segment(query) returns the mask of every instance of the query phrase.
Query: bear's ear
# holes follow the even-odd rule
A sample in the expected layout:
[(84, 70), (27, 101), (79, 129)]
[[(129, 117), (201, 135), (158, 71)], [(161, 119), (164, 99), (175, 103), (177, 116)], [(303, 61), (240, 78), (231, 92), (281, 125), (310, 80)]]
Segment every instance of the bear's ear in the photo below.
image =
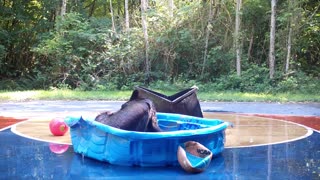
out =
[(155, 107), (153, 103), (150, 99), (144, 99), (144, 101), (148, 106), (149, 110), (154, 109), (155, 109)]
[(134, 90), (131, 96), (129, 101), (136, 100), (134, 99), (138, 99), (139, 92), (137, 91), (139, 90)]
[(148, 100), (149, 99), (144, 99), (143, 103), (144, 101), (145, 105), (146, 103), (148, 107), (150, 110), (152, 107), (152, 106)]
[(107, 111), (103, 112), (99, 114), (98, 114), (96, 118), (102, 116), (100, 117), (105, 116), (110, 116), (114, 114), (114, 113), (110, 111)]
[(113, 112), (109, 111), (107, 111), (106, 114), (110, 116), (114, 114)]

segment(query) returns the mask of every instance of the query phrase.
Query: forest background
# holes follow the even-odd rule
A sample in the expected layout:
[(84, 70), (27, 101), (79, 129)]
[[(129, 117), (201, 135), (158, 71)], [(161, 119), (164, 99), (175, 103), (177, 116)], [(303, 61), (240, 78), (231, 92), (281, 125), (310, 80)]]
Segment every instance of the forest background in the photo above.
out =
[(176, 0), (34, 0), (1, 0), (0, 9), (0, 90), (28, 90), (39, 89), (48, 90), (52, 89), (93, 90), (132, 90), (134, 86), (140, 85), (157, 89), (175, 90), (196, 85), (204, 92), (217, 91), (227, 91), (265, 93), (297, 92), (319, 94), (320, 80), (320, 2), (316, 0)]

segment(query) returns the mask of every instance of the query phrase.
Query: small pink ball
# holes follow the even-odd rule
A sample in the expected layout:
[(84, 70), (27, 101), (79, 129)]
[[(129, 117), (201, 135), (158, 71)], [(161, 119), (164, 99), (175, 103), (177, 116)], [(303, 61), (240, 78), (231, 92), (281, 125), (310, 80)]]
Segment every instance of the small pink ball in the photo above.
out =
[(62, 136), (67, 132), (69, 128), (66, 123), (65, 123), (63, 118), (55, 118), (51, 120), (49, 126), (51, 133), (55, 136)]
[(49, 147), (51, 151), (52, 152), (57, 154), (61, 154), (67, 151), (69, 147), (69, 145), (65, 144), (59, 144), (51, 143), (50, 142)]

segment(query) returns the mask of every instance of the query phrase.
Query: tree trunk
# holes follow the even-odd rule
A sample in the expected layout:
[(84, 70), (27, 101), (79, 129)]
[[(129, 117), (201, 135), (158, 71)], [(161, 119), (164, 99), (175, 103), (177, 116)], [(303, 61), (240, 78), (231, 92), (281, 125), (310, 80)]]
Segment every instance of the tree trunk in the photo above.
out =
[(107, 2), (106, 0), (103, 4), (103, 14), (106, 15), (107, 15)]
[(61, 18), (62, 16), (63, 18), (66, 13), (67, 0), (62, 0), (61, 9), (60, 14)]
[(148, 56), (148, 52), (149, 46), (148, 40), (147, 23), (146, 11), (147, 9), (147, 0), (141, 0), (141, 12), (142, 26), (145, 42), (145, 76), (147, 85), (149, 83), (150, 73), (150, 64)]
[(169, 11), (169, 15), (172, 19), (173, 15), (173, 10), (174, 4), (173, 0), (169, 0), (168, 3)]
[(295, 5), (295, 0), (288, 0), (289, 12), (292, 12), (292, 15), (289, 20), (288, 26), (289, 32), (288, 31), (287, 48), (287, 54), (285, 64), (285, 73), (288, 73), (290, 64), (291, 54), (292, 37), (292, 33), (293, 29), (292, 24), (294, 23), (294, 19), (295, 11), (294, 13)]
[(129, 19), (128, 4), (128, 0), (125, 0), (125, 31), (128, 32), (130, 27), (129, 26)]
[(112, 0), (108, 1), (110, 2), (110, 10), (112, 22), (112, 31), (116, 34), (115, 24), (114, 21), (114, 17), (112, 4)]
[(210, 32), (211, 23), (212, 19), (212, 12), (213, 0), (210, 0), (209, 9), (209, 14), (207, 26), (206, 32), (205, 45), (204, 57), (202, 67), (201, 76), (203, 79), (207, 59), (208, 44)]
[(276, 20), (276, 6), (277, 0), (271, 0), (271, 15), (270, 32), (270, 40), (269, 57), (269, 70), (270, 78), (272, 79), (274, 78), (275, 68), (275, 42)]
[(254, 40), (254, 26), (252, 26), (251, 32), (249, 45), (247, 54), (248, 58), (248, 62), (249, 62), (251, 58), (251, 54)]
[(90, 18), (93, 14), (95, 9), (96, 0), (94, 0), (91, 4), (89, 15)]
[(236, 58), (236, 63), (237, 75), (240, 76), (241, 76), (241, 53), (240, 39), (240, 12), (241, 8), (242, 0), (237, 0), (236, 6), (236, 10), (235, 27), (235, 40)]
[(287, 54), (285, 68), (285, 73), (288, 73), (289, 69), (290, 60), (291, 56), (291, 41), (292, 31), (291, 22), (289, 25), (289, 31), (287, 43)]

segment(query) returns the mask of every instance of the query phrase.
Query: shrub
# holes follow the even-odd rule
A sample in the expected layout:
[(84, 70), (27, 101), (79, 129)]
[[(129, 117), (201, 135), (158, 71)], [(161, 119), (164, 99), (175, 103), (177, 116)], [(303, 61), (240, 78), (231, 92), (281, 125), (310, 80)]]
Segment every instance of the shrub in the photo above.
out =
[(291, 75), (283, 77), (284, 78), (280, 79), (275, 89), (276, 91), (281, 92), (293, 92), (312, 93), (319, 93), (319, 91), (320, 83), (319, 78), (313, 77), (310, 75), (309, 76), (304, 73), (300, 71), (297, 72)]

